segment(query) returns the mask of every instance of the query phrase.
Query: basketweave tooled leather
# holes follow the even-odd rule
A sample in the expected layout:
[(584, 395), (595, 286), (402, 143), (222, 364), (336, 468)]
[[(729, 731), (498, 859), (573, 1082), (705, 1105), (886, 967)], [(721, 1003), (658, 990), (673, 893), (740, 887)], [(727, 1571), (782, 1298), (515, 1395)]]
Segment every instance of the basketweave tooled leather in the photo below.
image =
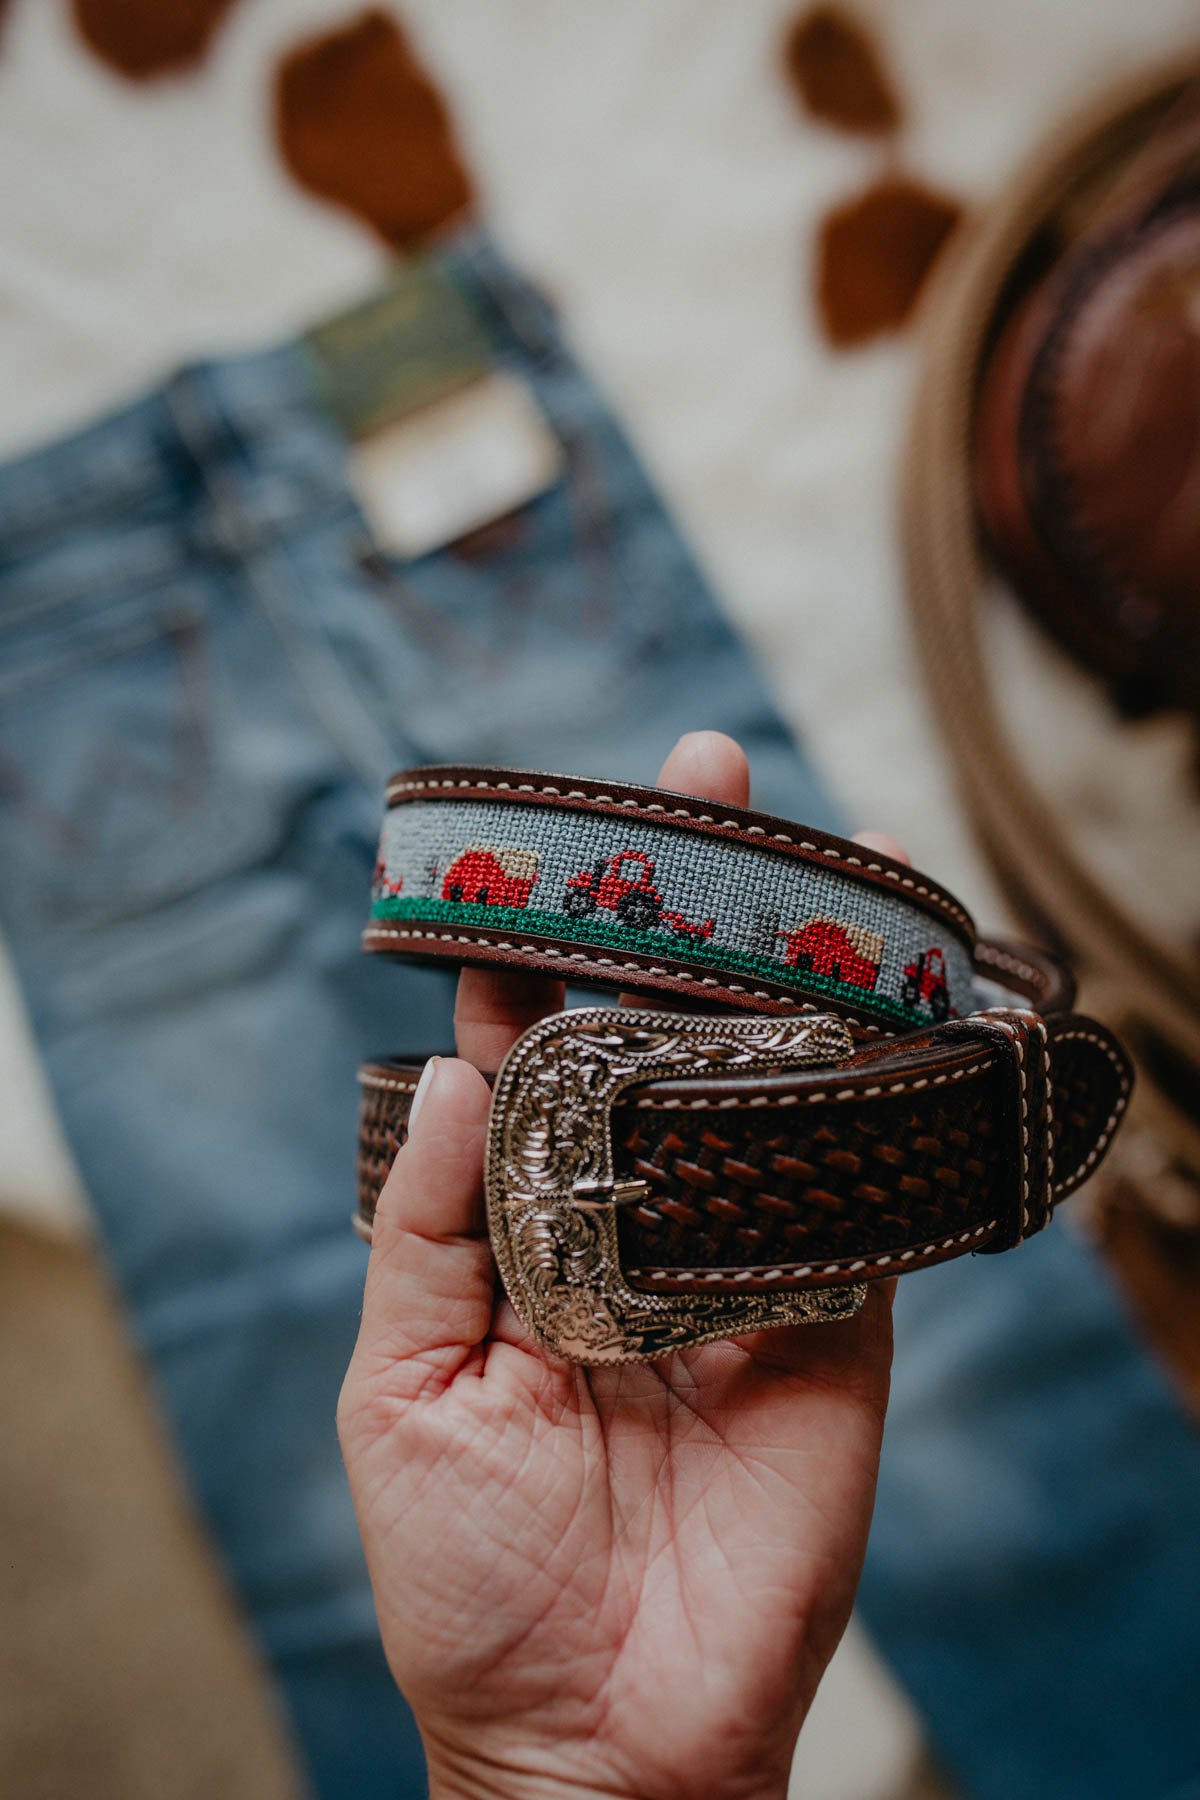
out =
[(975, 432), (975, 476), (979, 506), (995, 553), (1025, 603), (1068, 651), (1109, 682), (1120, 705), (1136, 714), (1171, 705), (1200, 713), (1200, 152), (1199, 85), (1185, 92), (1127, 166), (1085, 208), (1086, 224), (1079, 226), (1079, 201), (1042, 227), (1039, 242), (1061, 239), (1049, 267), (1010, 312), (982, 376)]
[[(1103, 1158), (1127, 1104), (1131, 1073), (1122, 1049), (1104, 1027), (1070, 1012), (1074, 986), (1061, 964), (1038, 950), (984, 941), (974, 944), (974, 970), (998, 1008), (896, 1034), (843, 999), (819, 1003), (849, 1019), (857, 1048), (850, 1066), (648, 1083), (625, 1091), (614, 1104), (611, 1127), (615, 1177), (645, 1182), (643, 1197), (618, 1214), (621, 1267), (630, 1286), (651, 1293), (788, 1293), (886, 1277), (973, 1252), (1011, 1248), (1038, 1229)], [(674, 829), (690, 844), (722, 832), (728, 843), (833, 868), (855, 861), (854, 880), (868, 887), (905, 881), (907, 901), (930, 921), (973, 935), (969, 919), (953, 898), (917, 872), (839, 840), (763, 815), (639, 788), (515, 772), (454, 769), (413, 772), (391, 784), (393, 804), (446, 791), (465, 801), (521, 794), (522, 804), (608, 820), (630, 816), (634, 805), (674, 814)], [(421, 1064), (380, 1062), (364, 1065), (359, 1170), (360, 1221), (368, 1232), (379, 1192), (403, 1139)], [(586, 954), (570, 963), (570, 978), (762, 1012), (813, 1010), (813, 1003), (784, 988), (702, 985), (667, 955), (630, 962)], [(378, 918), (367, 927), (364, 946), (377, 953), (561, 973), (563, 946), (531, 931), (440, 930), (438, 937), (388, 937)]]

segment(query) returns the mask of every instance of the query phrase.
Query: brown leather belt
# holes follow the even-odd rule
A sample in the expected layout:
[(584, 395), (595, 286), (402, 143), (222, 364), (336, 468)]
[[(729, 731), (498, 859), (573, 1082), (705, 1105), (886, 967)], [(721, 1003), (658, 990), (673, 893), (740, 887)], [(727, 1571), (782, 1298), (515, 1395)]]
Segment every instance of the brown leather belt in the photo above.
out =
[[(1103, 1157), (1126, 1106), (1132, 1080), (1126, 1052), (1101, 1024), (1071, 1013), (1071, 977), (1042, 952), (977, 940), (969, 915), (950, 894), (902, 863), (777, 818), (646, 788), (518, 771), (445, 767), (405, 772), (391, 783), (365, 949), (425, 961), (500, 965), (704, 1006), (701, 1012), (588, 1007), (562, 1012), (533, 1025), (513, 1048), (495, 1079), (486, 1172), (489, 1228), (501, 1275), (518, 1314), (549, 1347), (583, 1362), (642, 1360), (678, 1346), (778, 1324), (843, 1317), (860, 1306), (868, 1282), (974, 1252), (1007, 1250), (1039, 1230)], [(389, 1061), (364, 1066), (359, 1227), (369, 1238), (376, 1197), (404, 1134), (421, 1066)]]

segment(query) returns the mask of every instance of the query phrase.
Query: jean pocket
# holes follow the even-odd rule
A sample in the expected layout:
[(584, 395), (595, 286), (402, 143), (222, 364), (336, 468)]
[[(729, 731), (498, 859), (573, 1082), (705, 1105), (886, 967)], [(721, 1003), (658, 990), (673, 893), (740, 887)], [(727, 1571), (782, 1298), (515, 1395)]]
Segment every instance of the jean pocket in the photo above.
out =
[(227, 685), (204, 595), (179, 589), (127, 607), (69, 609), (38, 629), (13, 630), (0, 644), (0, 832), (5, 910), (11, 925), (61, 930), (129, 917), (176, 899), (233, 868), (260, 847), (271, 825), (263, 794), (237, 773), (225, 727), (239, 709)]
[(706, 589), (669, 518), (620, 444), (614, 451), (600, 432), (579, 432), (567, 447), (565, 477), (517, 512), (406, 566), (379, 560), (373, 572), (405, 646), (400, 702), (407, 730), (431, 760), (503, 760), (520, 754), (523, 743), (574, 732), (582, 716), (620, 718), (670, 647), (704, 634), (716, 616)]

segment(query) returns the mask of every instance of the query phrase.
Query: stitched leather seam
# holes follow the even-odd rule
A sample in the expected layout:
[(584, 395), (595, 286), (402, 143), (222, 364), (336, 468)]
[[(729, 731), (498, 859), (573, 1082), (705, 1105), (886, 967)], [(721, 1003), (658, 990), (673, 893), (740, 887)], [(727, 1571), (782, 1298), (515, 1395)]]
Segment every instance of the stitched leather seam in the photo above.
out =
[(535, 794), (599, 807), (617, 805), (627, 810), (690, 820), (727, 834), (759, 836), (766, 842), (781, 842), (822, 859), (865, 870), (917, 893), (955, 920), (973, 937), (975, 923), (961, 906), (947, 895), (893, 869), (782, 832), (768, 833), (762, 826), (744, 826), (736, 820), (720, 818), (683, 807), (673, 807), (605, 794), (589, 794), (578, 788), (563, 789), (554, 785), (495, 781), (475, 778), (431, 780), (390, 783), (386, 795), (389, 806), (396, 795), (459, 789)]
[(1120, 1093), (1101, 1133), (1089, 1153), (1072, 1173), (1055, 1183), (1054, 1191), (1057, 1196), (1075, 1187), (1102, 1156), (1127, 1106), (1131, 1084), (1124, 1060), (1117, 1052), (1112, 1044), (1098, 1033), (1075, 1030), (1056, 1034), (1054, 1042), (1082, 1041), (1101, 1049), (1117, 1071), (1120, 1085)]
[(1020, 959), (984, 941), (978, 941), (975, 947), (975, 958), (977, 962), (983, 962), (1002, 969), (1036, 985), (1044, 992), (1048, 984), (1045, 973)]
[(1019, 1035), (1015, 1028), (1000, 1025), (1001, 1029), (1008, 1035), (1016, 1053), (1020, 1107), (1019, 1122), (1021, 1141), (1022, 1218), (1022, 1233), (1027, 1232), (1029, 1219), (1028, 1203), (1029, 1191), (1029, 1139), (1027, 1086), (1024, 1062), (1024, 1049)]
[(360, 1070), (357, 1081), (361, 1087), (376, 1090), (413, 1093), (418, 1082), (408, 1079), (376, 1076)]
[(631, 1269), (626, 1272), (632, 1282), (636, 1279), (730, 1286), (741, 1282), (807, 1278), (814, 1275), (857, 1274), (869, 1268), (883, 1269), (893, 1265), (928, 1260), (995, 1231), (999, 1221), (993, 1219), (979, 1227), (957, 1234), (939, 1242), (868, 1258), (842, 1259), (822, 1265), (782, 1266), (764, 1270), (726, 1271), (705, 1272), (667, 1269)]
[[(1024, 1037), (1019, 1027), (1005, 1017), (997, 1017), (990, 1020), (993, 1027), (1004, 1033), (1013, 1046), (1017, 1065), (1019, 1101), (1019, 1126), (1021, 1142), (1021, 1237), (1029, 1236), (1029, 1149), (1030, 1143)], [(991, 1013), (1008, 1013), (1011, 1009), (995, 1008), (986, 1010)], [(1022, 1011), (1019, 1016), (1026, 1020), (1032, 1019), (1034, 1015)]]
[(1041, 1228), (1049, 1224), (1053, 1211), (1054, 1197), (1054, 1124), (1053, 1087), (1049, 1054), (1049, 1042), (1047, 1029), (1043, 1020), (1035, 1014), (1035, 1028), (1039, 1039), (1044, 1098), (1043, 1103), (1043, 1133), (1045, 1146), (1046, 1166), (1044, 1189), (1044, 1205)]
[[(631, 973), (685, 981), (691, 984), (727, 992), (742, 993), (770, 1003), (793, 997), (777, 995), (733, 981), (697, 975), (692, 969), (676, 965), (647, 965), (579, 951), (563, 951), (544, 944), (526, 944), (513, 940), (474, 936), (467, 934), (371, 925), (363, 936), (367, 944), (376, 939), (419, 939), (488, 947), (533, 957), (546, 957)], [(891, 1038), (898, 1035), (874, 1023), (854, 1021), (861, 1034)], [(795, 1000), (796, 1012), (821, 1013), (829, 1009), (812, 1002)]]
[[(730, 1110), (749, 1106), (768, 1109), (872, 1099), (939, 1086), (975, 1078), (995, 1068), (995, 1059), (989, 1059), (975, 1066), (912, 1080), (876, 1084), (869, 1087), (844, 1089), (834, 1092), (825, 1090), (803, 1095), (732, 1097), (719, 1099), (703, 1097), (690, 1100), (642, 1098), (634, 1103), (636, 1109), (664, 1111)], [(374, 1090), (412, 1093), (418, 1083), (410, 1078), (384, 1077), (360, 1071), (358, 1078), (360, 1086)]]
[(866, 1088), (852, 1088), (835, 1091), (824, 1090), (810, 1094), (798, 1095), (735, 1097), (717, 1099), (704, 1097), (691, 1100), (642, 1098), (635, 1102), (635, 1109), (656, 1110), (727, 1110), (745, 1107), (776, 1108), (851, 1101), (915, 1091), (973, 1078), (995, 1067), (994, 1058), (972, 1067), (911, 1080), (877, 1084)]

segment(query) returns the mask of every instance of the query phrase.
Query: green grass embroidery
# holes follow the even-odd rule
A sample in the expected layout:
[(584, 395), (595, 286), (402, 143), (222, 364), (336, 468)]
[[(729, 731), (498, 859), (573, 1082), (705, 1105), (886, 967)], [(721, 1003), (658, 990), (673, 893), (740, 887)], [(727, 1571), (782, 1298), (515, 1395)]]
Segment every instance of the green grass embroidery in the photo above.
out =
[(793, 970), (777, 960), (662, 931), (634, 930), (615, 922), (572, 918), (542, 909), (489, 906), (424, 897), (384, 897), (374, 902), (370, 918), (376, 921), (412, 921), (524, 931), (548, 937), (598, 945), (616, 951), (624, 949), (652, 955), (670, 955), (673, 960), (750, 975), (809, 994), (826, 994), (905, 1025), (928, 1024), (928, 1015), (889, 997), (810, 971)]

